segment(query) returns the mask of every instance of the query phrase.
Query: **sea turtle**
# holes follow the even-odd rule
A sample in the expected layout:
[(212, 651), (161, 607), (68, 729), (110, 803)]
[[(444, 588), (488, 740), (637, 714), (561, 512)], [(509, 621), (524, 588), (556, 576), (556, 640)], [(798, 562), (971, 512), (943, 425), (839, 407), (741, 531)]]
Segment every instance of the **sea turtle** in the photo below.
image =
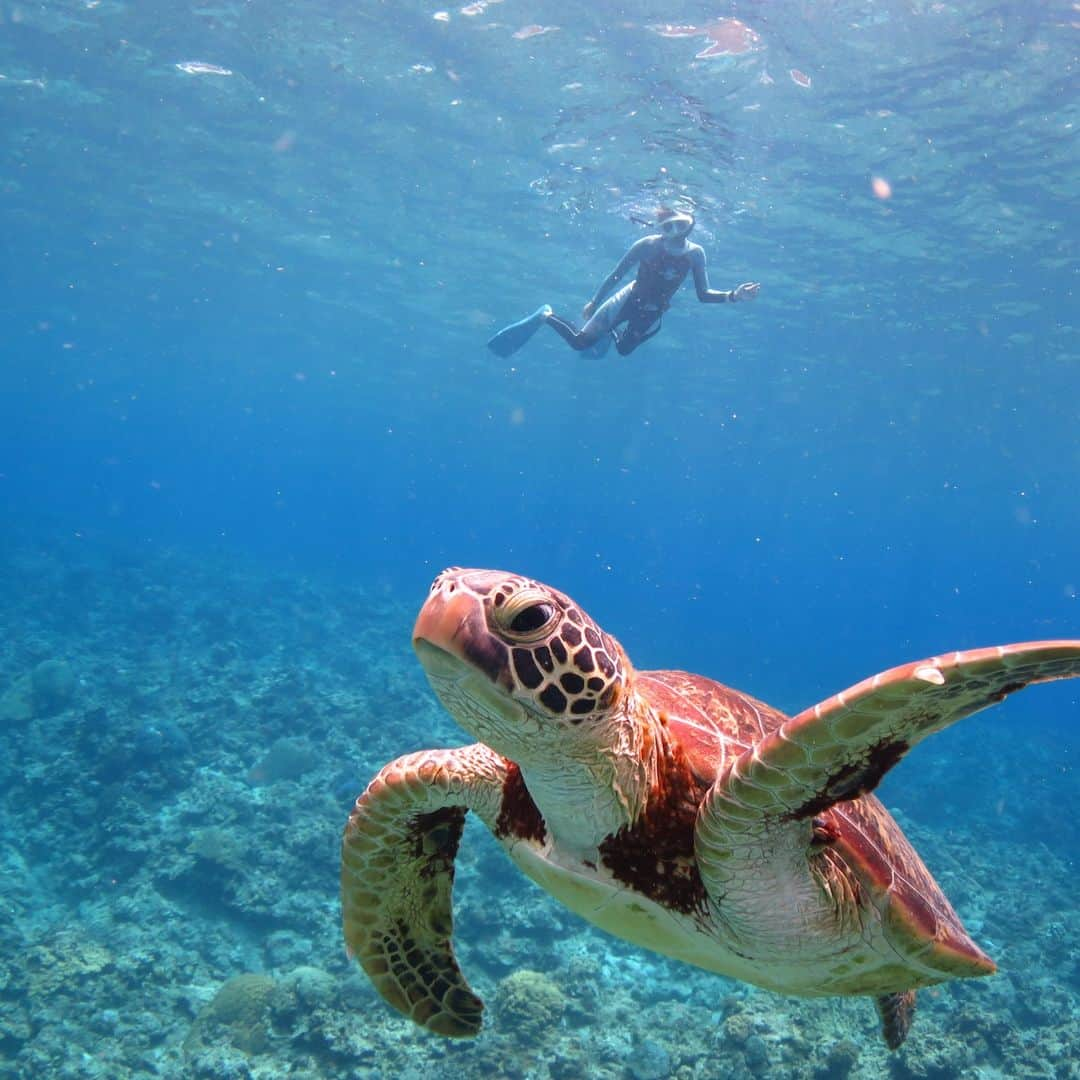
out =
[(1080, 641), (1034, 642), (950, 653), (887, 670), (790, 718), (760, 701), (698, 675), (677, 671), (635, 671), (619, 644), (566, 595), (538, 582), (507, 572), (451, 568), (438, 575), (414, 627), (414, 646), (438, 697), (476, 744), (411, 753), (385, 765), (356, 803), (343, 836), (341, 886), (345, 941), (383, 997), (412, 1020), (441, 1035), (463, 1037), (479, 1032), (483, 1005), (462, 976), (451, 945), (454, 862), (467, 810), (475, 811), (523, 873), (579, 915), (612, 934), (691, 964), (785, 994), (874, 996), (888, 1047), (896, 1049), (908, 1034), (917, 987), (994, 972), (995, 964), (976, 945), (900, 828), (871, 791), (911, 747), (928, 736), (1032, 683), (1080, 675)]

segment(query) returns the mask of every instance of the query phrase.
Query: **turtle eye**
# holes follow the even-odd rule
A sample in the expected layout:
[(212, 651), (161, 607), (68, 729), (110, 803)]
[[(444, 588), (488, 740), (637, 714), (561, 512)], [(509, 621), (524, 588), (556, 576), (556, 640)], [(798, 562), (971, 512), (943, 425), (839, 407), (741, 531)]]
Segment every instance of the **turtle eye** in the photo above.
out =
[(541, 602), (532, 605), (519, 612), (510, 623), (509, 629), (518, 634), (530, 634), (542, 628), (550, 621), (554, 614), (554, 607), (547, 603)]
[(501, 605), (490, 609), (489, 616), (496, 630), (506, 637), (524, 643), (538, 640), (548, 634), (559, 618), (559, 608), (543, 593), (534, 587), (524, 589)]

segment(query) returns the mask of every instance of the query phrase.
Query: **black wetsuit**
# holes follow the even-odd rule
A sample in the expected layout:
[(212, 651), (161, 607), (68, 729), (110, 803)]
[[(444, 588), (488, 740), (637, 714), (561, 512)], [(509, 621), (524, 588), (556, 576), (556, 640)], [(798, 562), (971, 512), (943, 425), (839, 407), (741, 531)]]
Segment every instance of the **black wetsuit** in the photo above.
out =
[[(662, 316), (669, 306), (672, 297), (684, 281), (691, 268), (691, 259), (688, 252), (672, 253), (660, 242), (642, 254), (634, 281), (619, 291), (627, 293), (610, 323), (599, 332), (580, 331), (555, 314), (548, 317), (547, 323), (574, 348), (580, 351), (591, 347), (607, 332), (613, 333), (617, 350), (622, 355), (627, 355), (659, 331)], [(626, 323), (625, 329), (616, 334), (615, 326)]]
[(672, 254), (662, 244), (642, 257), (632, 289), (620, 312), (618, 321), (627, 320), (627, 328), (619, 338), (620, 352), (622, 339), (630, 334), (638, 338), (626, 352), (657, 332), (662, 315), (668, 309), (672, 297), (684, 281), (691, 267), (690, 255), (685, 252)]

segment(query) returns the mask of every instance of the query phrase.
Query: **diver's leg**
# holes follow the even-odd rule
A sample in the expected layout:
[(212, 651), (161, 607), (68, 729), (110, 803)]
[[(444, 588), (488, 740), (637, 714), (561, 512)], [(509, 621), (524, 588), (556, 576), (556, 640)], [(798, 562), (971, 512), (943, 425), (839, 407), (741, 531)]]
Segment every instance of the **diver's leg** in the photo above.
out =
[(661, 325), (660, 318), (649, 323), (639, 319), (631, 318), (622, 332), (615, 335), (616, 348), (619, 354), (625, 356), (633, 352), (636, 348), (660, 331)]
[(554, 314), (547, 316), (546, 322), (573, 348), (579, 351), (587, 350), (594, 345), (620, 321), (620, 314), (632, 287), (632, 283), (629, 283), (606, 300), (579, 331), (559, 316)]
[(582, 330), (578, 331), (569, 323), (554, 313), (546, 317), (546, 324), (554, 330), (573, 348), (578, 351), (582, 351), (592, 346), (597, 340), (599, 335), (589, 335), (588, 330), (588, 324)]

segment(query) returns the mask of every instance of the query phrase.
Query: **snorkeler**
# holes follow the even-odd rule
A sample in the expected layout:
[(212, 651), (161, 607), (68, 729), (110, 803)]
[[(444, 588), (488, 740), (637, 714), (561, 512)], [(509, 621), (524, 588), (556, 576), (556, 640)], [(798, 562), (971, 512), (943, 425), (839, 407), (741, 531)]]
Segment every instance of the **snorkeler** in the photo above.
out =
[[(757, 296), (761, 283), (749, 281), (731, 290), (717, 290), (709, 287), (704, 248), (687, 240), (696, 220), (691, 213), (663, 206), (655, 215), (659, 232), (644, 237), (633, 244), (582, 311), (585, 323), (580, 331), (545, 304), (523, 320), (499, 331), (487, 344), (498, 356), (509, 357), (526, 343), (543, 323), (548, 325), (576, 350), (602, 354), (613, 339), (618, 352), (625, 357), (660, 330), (663, 315), (687, 274), (691, 272), (699, 301), (707, 304), (751, 300)], [(608, 295), (635, 263), (638, 267), (634, 280)]]

